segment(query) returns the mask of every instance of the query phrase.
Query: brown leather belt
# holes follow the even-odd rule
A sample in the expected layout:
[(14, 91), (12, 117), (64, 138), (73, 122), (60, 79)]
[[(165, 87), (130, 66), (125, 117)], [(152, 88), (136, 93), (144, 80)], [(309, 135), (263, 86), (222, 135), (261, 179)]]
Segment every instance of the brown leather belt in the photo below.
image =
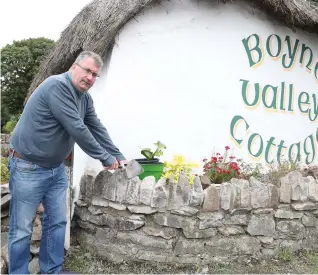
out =
[(23, 156), (21, 155), (16, 151), (10, 148), (10, 152), (9, 150), (10, 155), (14, 156), (12, 157), (16, 157), (22, 159), (23, 159)]

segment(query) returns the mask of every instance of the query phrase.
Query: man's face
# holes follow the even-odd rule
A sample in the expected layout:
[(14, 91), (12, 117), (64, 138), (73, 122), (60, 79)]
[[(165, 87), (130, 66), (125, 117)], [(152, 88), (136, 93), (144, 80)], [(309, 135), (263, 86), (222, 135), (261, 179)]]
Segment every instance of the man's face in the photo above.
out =
[(75, 62), (72, 66), (70, 70), (71, 78), (72, 78), (72, 82), (76, 89), (81, 92), (85, 92), (89, 90), (93, 85), (98, 77), (101, 68), (96, 65), (94, 59), (89, 57), (76, 64)]

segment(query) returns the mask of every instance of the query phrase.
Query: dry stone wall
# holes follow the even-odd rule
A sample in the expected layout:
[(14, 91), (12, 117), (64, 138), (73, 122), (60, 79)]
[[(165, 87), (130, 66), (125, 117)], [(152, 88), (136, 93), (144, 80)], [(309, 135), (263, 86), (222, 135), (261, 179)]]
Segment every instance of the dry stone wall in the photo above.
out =
[(95, 178), (87, 174), (82, 178), (80, 199), (76, 202), (75, 215), (77, 224), (76, 235), (80, 242), (93, 253), (112, 261), (138, 260), (185, 263), (206, 263), (256, 259), (275, 256), (283, 247), (295, 252), (301, 249), (309, 250), (318, 248), (318, 183), (312, 176), (304, 177), (299, 172), (292, 172), (282, 178), (280, 187), (267, 183), (263, 183), (254, 178), (247, 180), (233, 179), (229, 182), (218, 185), (212, 185), (203, 190), (200, 178), (196, 176), (192, 188), (183, 174), (177, 183), (160, 180), (156, 183), (154, 177), (148, 177), (141, 181), (137, 177), (130, 180), (125, 178), (122, 171), (117, 171), (113, 174), (107, 171), (103, 171)]

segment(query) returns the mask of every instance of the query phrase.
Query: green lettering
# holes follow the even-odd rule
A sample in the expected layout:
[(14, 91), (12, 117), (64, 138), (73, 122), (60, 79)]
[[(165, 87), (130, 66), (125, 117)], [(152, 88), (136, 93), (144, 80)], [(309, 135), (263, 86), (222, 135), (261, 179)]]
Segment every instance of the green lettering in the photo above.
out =
[[(281, 48), (282, 43), (280, 37), (278, 35), (274, 34), (273, 34), (269, 36), (266, 42), (266, 47), (268, 54), (272, 57), (278, 57), (280, 55), (282, 47)], [(275, 54), (272, 53), (271, 46), (271, 38), (274, 37), (275, 37), (277, 41), (277, 53)]]
[(260, 88), (258, 83), (257, 83), (253, 86), (256, 88), (254, 89), (255, 93), (254, 99), (252, 103), (249, 103), (248, 100), (248, 94), (249, 82), (250, 81), (241, 79), (240, 81), (242, 81), (242, 98), (244, 102), (247, 106), (253, 106), (257, 105), (258, 102), (260, 97)]
[[(263, 90), (262, 96), (262, 100), (265, 107), (271, 109), (269, 108), (277, 109), (277, 105), (276, 107), (277, 101), (277, 91), (278, 87), (277, 86), (275, 87), (270, 85), (266, 85)], [(268, 94), (267, 92), (270, 88), (273, 92), (273, 97), (270, 104), (268, 105), (266, 101), (266, 98)]]
[[(257, 34), (253, 34), (251, 35), (245, 39), (241, 40), (243, 44), (248, 57), (250, 67), (252, 67), (254, 66), (261, 61), (263, 56), (262, 51), (259, 46), (260, 46), (260, 39), (258, 35)], [(249, 44), (250, 40), (253, 36), (254, 37), (256, 41), (256, 45), (252, 48), (250, 48)], [(257, 53), (258, 57), (257, 57), (255, 62), (253, 59), (253, 57), (252, 53), (253, 51)]]
[[(309, 107), (305, 110), (303, 108), (302, 104), (310, 105), (308, 104), (310, 104), (309, 99), (309, 94), (305, 92), (301, 92), (299, 95), (298, 100), (298, 106), (299, 110), (303, 113), (308, 113)], [(305, 97), (305, 99), (303, 102), (303, 97)]]
[(313, 102), (313, 108), (310, 108), (309, 111), (308, 116), (309, 114), (309, 120), (311, 121), (315, 121), (318, 115), (317, 101), (316, 96), (315, 94), (312, 94)]
[(234, 116), (231, 122), (230, 127), (230, 131), (231, 135), (235, 141), (239, 144), (241, 144), (243, 140), (244, 139), (238, 139), (235, 137), (234, 136), (234, 130), (236, 126), (237, 123), (241, 120), (243, 120), (245, 123), (245, 129), (248, 130), (249, 128), (249, 126), (245, 119), (241, 116), (237, 115), (235, 116)]
[[(310, 164), (314, 161), (315, 157), (315, 146), (314, 142), (313, 135), (311, 135), (307, 137), (304, 142), (304, 146), (303, 146), (305, 154), (306, 154), (306, 164)], [(307, 140), (311, 141), (310, 142), (310, 149), (308, 152), (307, 147)], [(311, 153), (312, 157), (310, 161), (309, 159), (309, 156)]]
[[(297, 52), (299, 41), (300, 40), (296, 39), (293, 49), (292, 49), (290, 36), (286, 36), (285, 42), (286, 40), (288, 50), (288, 54), (284, 54), (282, 58), (282, 63), (283, 67), (287, 69), (292, 67), (294, 63), (296, 54)], [(290, 60), (289, 64), (287, 64), (287, 55)]]
[(315, 66), (314, 73), (316, 80), (318, 80), (318, 73), (317, 75), (318, 69), (318, 61)]
[(304, 44), (302, 44), (302, 46), (300, 58), (300, 63), (302, 64), (304, 60), (305, 52), (308, 51), (309, 51), (310, 54), (309, 59), (306, 66), (308, 70), (312, 71), (310, 70), (312, 69), (308, 66), (311, 66), (313, 59), (313, 53), (310, 47), (309, 47)]
[(281, 141), (278, 146), (277, 156), (277, 160), (280, 165), (281, 161), (280, 163), (282, 149), (285, 148), (285, 149), (288, 147), (284, 146), (284, 142), (286, 141), (282, 140)]
[(269, 155), (272, 145), (275, 146), (277, 146), (272, 142), (276, 139), (273, 137), (271, 137), (267, 143), (267, 145), (265, 151), (265, 161), (268, 163), (273, 163), (273, 159), (272, 161), (269, 161)]
[[(300, 142), (292, 144), (289, 148), (288, 155), (289, 161), (294, 162), (300, 161), (301, 160), (300, 147)], [(293, 155), (292, 157), (293, 151), (293, 147), (295, 146), (297, 147), (297, 151), (296, 158), (297, 159), (293, 160)]]
[[(262, 153), (263, 149), (263, 142), (262, 138), (259, 134), (255, 133), (253, 134), (249, 137), (248, 144), (248, 150), (251, 155), (255, 157), (259, 157)], [(260, 139), (260, 147), (258, 151), (254, 154), (253, 155), (252, 148), (251, 149), (253, 142), (256, 137), (259, 137)]]

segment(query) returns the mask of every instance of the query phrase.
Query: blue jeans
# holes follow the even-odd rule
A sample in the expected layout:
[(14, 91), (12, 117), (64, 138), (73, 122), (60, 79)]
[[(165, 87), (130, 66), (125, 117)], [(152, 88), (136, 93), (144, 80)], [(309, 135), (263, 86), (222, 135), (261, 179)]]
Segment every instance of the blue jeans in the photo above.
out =
[(16, 157), (10, 156), (9, 164), (10, 174), (10, 179), (9, 184), (11, 196), (10, 209), (10, 224), (8, 250), (9, 252), (9, 274), (29, 274), (28, 267), (30, 256), (30, 239), (32, 231), (32, 222), (35, 216), (38, 205), (41, 201), (44, 208), (41, 240), (39, 258), (41, 273), (54, 274), (58, 274), (61, 270), (64, 259), (64, 247), (66, 224), (66, 194), (68, 183), (64, 163), (56, 168), (45, 168), (22, 159)]

